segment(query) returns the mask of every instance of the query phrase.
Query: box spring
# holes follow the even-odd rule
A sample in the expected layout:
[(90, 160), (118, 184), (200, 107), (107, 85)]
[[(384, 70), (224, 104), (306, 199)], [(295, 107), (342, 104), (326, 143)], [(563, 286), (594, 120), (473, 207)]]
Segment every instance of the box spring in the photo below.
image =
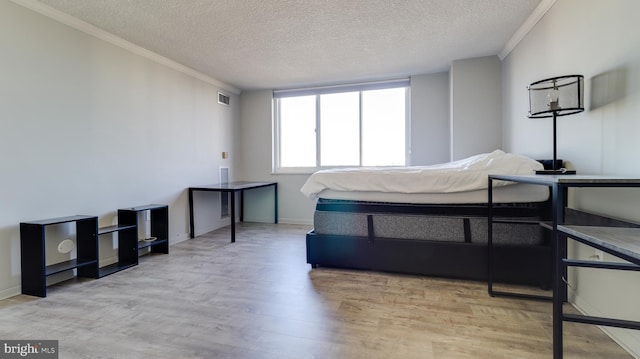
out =
[[(486, 280), (488, 271), (487, 256), (487, 205), (408, 205), (326, 200), (319, 200), (314, 218), (314, 229), (307, 234), (307, 260), (313, 267), (320, 266), (371, 270), (477, 280)], [(548, 287), (551, 279), (551, 248), (549, 244), (549, 234), (537, 225), (537, 221), (546, 219), (549, 214), (548, 202), (520, 204), (502, 204), (495, 207), (494, 215), (503, 219), (508, 218), (516, 223), (494, 223), (494, 279), (499, 282), (525, 284)]]

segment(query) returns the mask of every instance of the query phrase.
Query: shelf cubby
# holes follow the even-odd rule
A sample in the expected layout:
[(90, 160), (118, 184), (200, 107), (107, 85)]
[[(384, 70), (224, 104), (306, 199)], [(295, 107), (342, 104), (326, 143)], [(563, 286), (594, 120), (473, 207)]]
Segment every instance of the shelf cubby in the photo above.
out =
[(144, 241), (138, 237), (138, 233), (136, 230), (136, 256), (139, 256), (140, 250), (148, 247), (152, 253), (169, 254), (168, 211), (168, 205), (151, 204), (147, 205), (121, 209), (118, 210), (118, 222), (123, 225), (135, 225), (137, 229), (140, 225), (138, 215), (140, 212), (149, 211), (150, 219), (150, 236), (157, 238), (152, 241)]
[[(97, 237), (98, 229), (96, 216), (77, 215), (66, 217), (54, 218), (20, 223), (21, 245), (21, 279), (22, 293), (35, 296), (46, 297), (47, 276), (75, 269), (78, 277), (98, 278)], [(45, 228), (49, 226), (56, 225), (74, 222), (76, 235), (76, 258), (46, 266), (46, 243)]]
[(117, 233), (118, 239), (118, 261), (113, 264), (105, 266), (99, 268), (98, 273), (98, 277), (103, 277), (131, 267), (137, 265), (138, 261), (136, 245), (137, 237), (137, 226), (134, 224), (118, 224), (115, 225), (98, 228), (98, 236), (103, 235)]

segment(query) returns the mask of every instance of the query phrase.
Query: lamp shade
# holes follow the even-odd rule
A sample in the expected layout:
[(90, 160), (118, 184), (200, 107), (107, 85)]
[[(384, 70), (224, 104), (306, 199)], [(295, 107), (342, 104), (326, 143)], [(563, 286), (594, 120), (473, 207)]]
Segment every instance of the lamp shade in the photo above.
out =
[(569, 75), (551, 78), (535, 82), (528, 86), (529, 98), (529, 118), (544, 118), (558, 116), (570, 115), (584, 111), (584, 81), (582, 75)]

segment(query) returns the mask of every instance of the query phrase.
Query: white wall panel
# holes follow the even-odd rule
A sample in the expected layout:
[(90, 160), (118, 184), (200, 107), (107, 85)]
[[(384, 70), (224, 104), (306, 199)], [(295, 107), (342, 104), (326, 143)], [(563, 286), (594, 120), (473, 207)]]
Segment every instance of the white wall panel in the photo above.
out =
[[(527, 119), (528, 101), (526, 86), (532, 82), (557, 75), (580, 74), (585, 75), (585, 113), (558, 118), (558, 157), (566, 160), (582, 174), (595, 174), (640, 176), (640, 162), (636, 159), (640, 151), (640, 59), (640, 35), (637, 16), (640, 11), (640, 2), (632, 0), (602, 1), (592, 0), (559, 0), (505, 60), (503, 66), (503, 104), (504, 140), (506, 149), (538, 158), (550, 158), (552, 154), (552, 119)], [(640, 320), (637, 304), (640, 299), (637, 274), (587, 269), (578, 269), (572, 276), (571, 298), (580, 309), (592, 315), (607, 315), (627, 319)], [(571, 202), (576, 208), (640, 223), (640, 190), (618, 189), (581, 189), (571, 192)], [(617, 329), (606, 329), (636, 357), (640, 357), (640, 334), (636, 331)], [(594, 254), (592, 250), (572, 244), (570, 249), (574, 256), (585, 259)]]
[[(239, 112), (237, 95), (231, 95), (231, 107), (217, 104), (217, 87), (93, 37), (7, 1), (0, 1), (0, 216), (0, 297), (19, 293), (20, 279), (19, 222), (79, 214), (97, 215), (101, 226), (112, 224), (118, 208), (154, 203), (169, 204), (170, 224), (170, 239), (173, 243), (188, 238), (187, 186), (217, 183), (219, 165), (233, 167), (233, 161), (221, 159), (221, 151), (231, 151), (237, 139), (234, 127)], [(221, 226), (218, 206), (202, 202), (198, 213), (206, 220), (198, 221), (196, 231), (203, 232)], [(55, 248), (60, 238), (52, 238), (51, 248)], [(114, 253), (101, 253), (101, 258), (113, 257)]]

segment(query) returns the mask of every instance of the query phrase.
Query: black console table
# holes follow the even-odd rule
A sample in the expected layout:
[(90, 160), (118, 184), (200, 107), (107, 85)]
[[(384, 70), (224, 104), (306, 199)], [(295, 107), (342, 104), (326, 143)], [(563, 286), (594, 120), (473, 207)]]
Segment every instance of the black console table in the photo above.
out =
[(189, 205), (190, 223), (190, 237), (194, 239), (194, 220), (193, 197), (193, 193), (196, 191), (210, 191), (231, 194), (230, 210), (231, 214), (231, 242), (235, 242), (235, 193), (240, 191), (240, 221), (243, 222), (243, 215), (244, 199), (243, 192), (247, 190), (265, 187), (273, 186), (274, 192), (274, 223), (278, 223), (278, 210), (277, 187), (277, 182), (230, 182), (228, 183), (215, 184), (196, 187), (189, 187), (188, 192)]
[[(553, 299), (553, 359), (563, 359), (563, 321), (636, 329), (640, 329), (640, 323), (622, 320), (567, 314), (563, 314), (563, 304), (566, 299), (566, 288), (565, 279), (567, 266), (585, 267), (606, 269), (629, 270), (640, 270), (640, 230), (627, 228), (605, 228), (563, 225), (567, 196), (567, 189), (574, 187), (640, 187), (640, 178), (633, 178), (591, 175), (489, 175), (489, 243), (491, 243), (491, 231), (492, 221), (491, 214), (493, 181), (504, 181), (547, 186), (551, 189), (552, 203), (552, 212), (550, 228), (552, 233), (554, 260)], [(585, 244), (631, 262), (633, 264), (608, 263), (567, 259), (567, 236)], [(491, 257), (491, 245), (489, 245), (489, 257)]]

